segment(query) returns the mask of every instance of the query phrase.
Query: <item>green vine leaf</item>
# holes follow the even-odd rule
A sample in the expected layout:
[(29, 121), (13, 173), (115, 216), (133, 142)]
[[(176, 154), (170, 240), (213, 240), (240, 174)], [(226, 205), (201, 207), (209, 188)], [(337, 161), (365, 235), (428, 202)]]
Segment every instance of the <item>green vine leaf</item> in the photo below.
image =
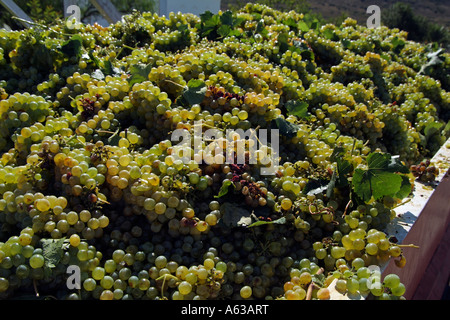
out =
[(62, 239), (41, 239), (43, 252), (43, 256), (45, 260), (45, 266), (49, 268), (54, 268), (58, 264), (62, 257), (64, 252), (65, 244), (65, 238), (60, 238)]
[(74, 35), (68, 40), (63, 43), (60, 50), (66, 55), (69, 57), (73, 57), (74, 56), (80, 59), (82, 51), (81, 53), (81, 51), (83, 40), (80, 35)]
[(203, 100), (206, 94), (207, 87), (204, 81), (197, 79), (190, 79), (187, 85), (180, 96), (178, 97), (176, 102), (179, 102), (184, 105), (189, 105), (200, 104)]
[(304, 21), (299, 21), (298, 24), (298, 28), (303, 32), (307, 32), (311, 29), (310, 28), (306, 22)]
[(148, 76), (151, 70), (152, 66), (151, 64), (145, 65), (142, 64), (132, 65), (130, 72), (131, 76), (128, 80), (131, 87), (132, 86), (136, 83), (140, 83), (144, 81), (148, 80)]
[(439, 132), (442, 128), (444, 125), (443, 123), (435, 122), (430, 122), (425, 126), (424, 131), (425, 137), (427, 140), (432, 136), (439, 133)]
[(322, 287), (324, 286), (324, 282), (326, 278), (324, 274), (323, 273), (321, 274), (316, 274), (312, 275), (312, 281), (317, 285), (320, 287)]
[(229, 190), (229, 187), (232, 186), (234, 187), (234, 185), (232, 181), (230, 180), (224, 180), (217, 196), (214, 196), (214, 198), (219, 198), (227, 194)]
[(367, 157), (368, 169), (364, 170), (357, 168), (353, 174), (352, 183), (353, 190), (366, 203), (372, 199), (377, 200), (385, 196), (395, 197), (404, 195), (404, 192), (409, 181), (406, 182), (399, 173), (409, 173), (409, 169), (399, 162), (398, 158), (392, 158), (390, 154), (372, 153)]
[(271, 127), (274, 129), (278, 129), (280, 130), (280, 134), (288, 138), (290, 138), (295, 137), (299, 128), (299, 126), (288, 121), (281, 117), (277, 117), (276, 119), (272, 120)]
[(396, 36), (391, 41), (391, 43), (393, 47), (393, 51), (396, 53), (400, 53), (400, 52), (406, 44), (406, 42), (404, 40), (400, 39)]
[(248, 226), (248, 228), (254, 227), (262, 225), (271, 224), (286, 224), (286, 218), (284, 217), (282, 217), (276, 220), (271, 221), (259, 220), (256, 222), (255, 222)]
[(395, 198), (402, 199), (408, 197), (409, 195), (412, 191), (412, 186), (409, 180), (408, 176), (404, 175), (401, 176), (402, 180), (400, 190), (396, 193)]
[(335, 40), (336, 36), (334, 31), (330, 29), (325, 29), (323, 33), (324, 37), (329, 40)]
[(285, 106), (287, 110), (288, 115), (294, 115), (299, 118), (302, 119), (308, 119), (310, 118), (308, 112), (308, 103), (307, 103), (303, 101), (298, 101), (290, 100), (286, 102)]

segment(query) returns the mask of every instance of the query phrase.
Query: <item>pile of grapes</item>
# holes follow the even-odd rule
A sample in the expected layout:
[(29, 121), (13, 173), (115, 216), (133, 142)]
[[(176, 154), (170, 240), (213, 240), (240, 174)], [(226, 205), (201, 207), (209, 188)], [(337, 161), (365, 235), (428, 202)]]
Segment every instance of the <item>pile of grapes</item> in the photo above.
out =
[[(199, 16), (178, 13), (160, 17), (155, 14), (134, 12), (110, 27), (58, 21), (52, 27), (36, 24), (24, 31), (0, 31), (0, 299), (33, 298), (122, 300), (282, 299), (293, 300), (329, 299), (333, 280), (339, 293), (362, 294), (374, 299), (402, 299), (406, 288), (395, 274), (382, 278), (378, 266), (392, 259), (402, 268), (407, 260), (395, 239), (383, 231), (396, 215), (394, 208), (412, 192), (416, 177), (408, 169), (433, 155), (449, 136), (450, 98), (450, 56), (435, 46), (409, 41), (405, 32), (384, 27), (369, 29), (348, 18), (340, 25), (322, 25), (302, 13), (277, 11), (265, 6), (250, 3), (237, 12), (205, 13)], [(195, 139), (173, 139), (175, 132), (186, 138), (210, 129), (223, 134)], [(261, 129), (278, 130), (277, 140), (259, 141)], [(263, 174), (272, 165), (273, 173)]]

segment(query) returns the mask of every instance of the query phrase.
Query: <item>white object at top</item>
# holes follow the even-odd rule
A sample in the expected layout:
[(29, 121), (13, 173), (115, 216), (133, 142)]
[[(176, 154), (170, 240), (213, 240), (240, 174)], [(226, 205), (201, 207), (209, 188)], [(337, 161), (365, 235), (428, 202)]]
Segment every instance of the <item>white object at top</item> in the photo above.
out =
[(198, 16), (206, 11), (210, 11), (214, 14), (217, 14), (220, 9), (221, 0), (159, 0), (159, 16), (165, 15), (167, 17), (170, 12), (178, 13), (177, 12), (194, 14)]

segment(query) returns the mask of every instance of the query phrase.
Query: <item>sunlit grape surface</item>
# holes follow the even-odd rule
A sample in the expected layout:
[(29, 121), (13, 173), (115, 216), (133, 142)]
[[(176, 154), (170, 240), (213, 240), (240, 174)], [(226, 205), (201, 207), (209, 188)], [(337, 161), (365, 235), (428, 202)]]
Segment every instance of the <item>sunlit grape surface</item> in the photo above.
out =
[[(205, 13), (200, 16), (177, 13), (166, 17), (136, 12), (108, 27), (57, 21), (53, 26), (36, 24), (24, 31), (0, 31), (0, 299), (30, 298), (124, 300), (284, 299), (289, 300), (329, 299), (331, 282), (340, 293), (362, 293), (370, 299), (403, 299), (405, 287), (394, 273), (382, 279), (378, 266), (393, 258), (399, 268), (408, 263), (399, 244), (383, 231), (396, 215), (393, 209), (412, 192), (415, 179), (432, 182), (439, 171), (429, 160), (449, 136), (450, 98), (450, 56), (437, 46), (409, 41), (405, 32), (384, 27), (369, 29), (348, 18), (340, 25), (321, 25), (308, 14), (276, 11), (266, 6), (249, 4), (236, 12)], [(210, 129), (223, 134), (197, 141), (173, 139), (174, 132), (193, 137)], [(263, 129), (276, 130), (278, 142), (250, 139)], [(231, 150), (235, 154), (244, 146), (243, 163), (227, 160)], [(277, 162), (273, 174), (263, 174), (265, 167)], [(80, 277), (72, 277), (67, 268), (75, 266)]]

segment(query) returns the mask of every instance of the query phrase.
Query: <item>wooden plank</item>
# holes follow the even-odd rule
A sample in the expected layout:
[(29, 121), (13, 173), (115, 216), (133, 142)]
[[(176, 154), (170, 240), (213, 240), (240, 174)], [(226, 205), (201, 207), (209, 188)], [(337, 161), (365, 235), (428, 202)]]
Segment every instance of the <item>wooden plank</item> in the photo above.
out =
[[(419, 246), (419, 249), (406, 247), (402, 249), (407, 262), (404, 268), (398, 268), (392, 259), (388, 264), (383, 273), (383, 277), (388, 274), (393, 273), (398, 275), (402, 280), (406, 287), (406, 291), (404, 295), (406, 299), (421, 299), (435, 297), (441, 295), (445, 287), (450, 272), (450, 268), (448, 264), (448, 255), (442, 255), (442, 251), (438, 248), (448, 241), (448, 233), (450, 222), (450, 176), (448, 171), (430, 198), (417, 219), (402, 242), (405, 244), (413, 244)], [(433, 290), (443, 290), (431, 296), (428, 294)], [(435, 280), (444, 282), (439, 287), (436, 283)], [(440, 276), (436, 269), (444, 272)], [(426, 275), (427, 269), (431, 274)]]
[(395, 208), (396, 216), (388, 225), (385, 232), (396, 237), (400, 243), (402, 242), (424, 208), (428, 200), (429, 200), (435, 189), (444, 176), (447, 170), (450, 169), (450, 137), (432, 158), (431, 161), (439, 170), (439, 174), (436, 178), (436, 182), (428, 185), (416, 180), (414, 184), (414, 188), (412, 196), (409, 202), (404, 199), (405, 203)]
[(446, 287), (448, 284), (450, 273), (450, 225), (449, 225), (446, 232), (434, 254), (430, 261), (429, 265), (425, 271), (423, 276), (411, 300), (440, 300)]
[(90, 1), (96, 8), (105, 19), (111, 24), (113, 24), (121, 20), (122, 16), (122, 15), (109, 0), (90, 0)]
[[(33, 20), (12, 0), (0, 0), (0, 4), (8, 10), (12, 15), (27, 21), (33, 22)], [(19, 20), (19, 21), (23, 26), (27, 28), (31, 27), (32, 26), (24, 21)]]

